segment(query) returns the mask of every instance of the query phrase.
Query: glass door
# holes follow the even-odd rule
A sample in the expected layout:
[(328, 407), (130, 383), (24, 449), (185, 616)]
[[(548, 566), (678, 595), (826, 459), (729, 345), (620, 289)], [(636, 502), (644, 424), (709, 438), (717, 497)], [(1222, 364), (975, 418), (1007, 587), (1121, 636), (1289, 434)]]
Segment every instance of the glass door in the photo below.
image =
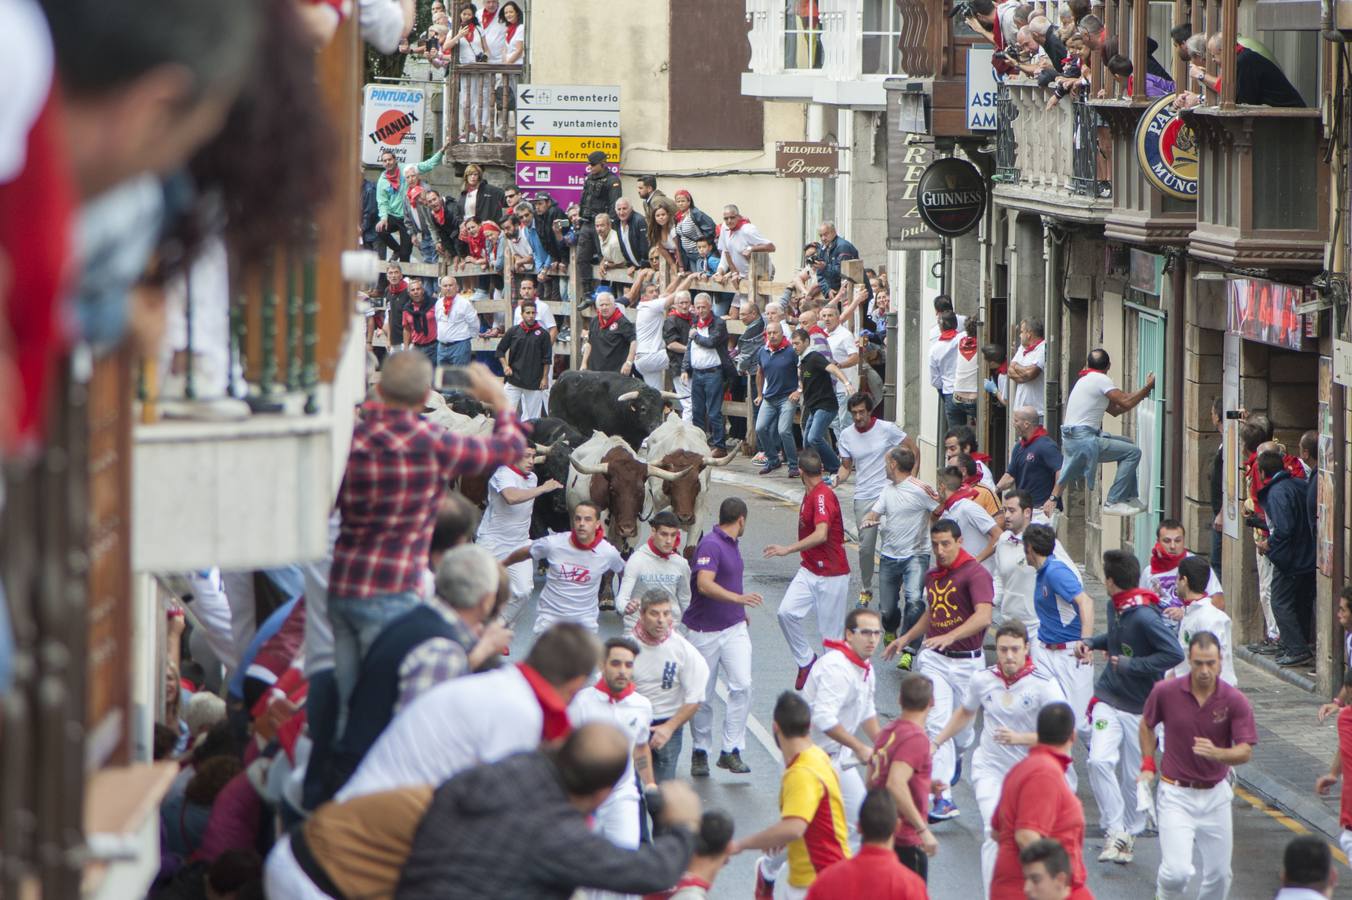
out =
[(1146, 512), (1134, 518), (1135, 529), (1134, 542), (1135, 551), (1143, 566), (1147, 564), (1164, 504), (1164, 471), (1165, 399), (1168, 395), (1166, 372), (1165, 321), (1164, 316), (1137, 308), (1137, 363), (1135, 384), (1121, 388), (1129, 391), (1138, 388), (1150, 372), (1156, 375), (1155, 391), (1136, 408), (1136, 442), (1142, 454), (1138, 471), (1141, 498), (1147, 507)]

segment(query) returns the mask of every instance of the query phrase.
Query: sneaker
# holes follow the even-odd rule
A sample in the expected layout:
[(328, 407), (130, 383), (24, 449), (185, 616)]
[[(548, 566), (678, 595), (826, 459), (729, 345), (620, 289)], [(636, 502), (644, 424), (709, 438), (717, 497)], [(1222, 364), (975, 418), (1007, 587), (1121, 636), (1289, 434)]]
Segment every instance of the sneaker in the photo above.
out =
[(795, 689), (801, 691), (805, 685), (812, 667), (818, 657), (814, 654), (813, 660), (805, 666), (799, 666), (795, 684)]
[(861, 590), (859, 595), (858, 604), (859, 608), (868, 608), (871, 606), (873, 599), (873, 594), (872, 590)]
[(735, 774), (748, 774), (752, 771), (744, 762), (740, 756), (740, 751), (735, 749), (730, 752), (722, 752), (719, 757), (716, 763), (717, 767), (725, 769)]
[(765, 463), (758, 473), (761, 477), (769, 474), (781, 467), (781, 463), (775, 462)]
[(1120, 858), (1117, 841), (1110, 835), (1105, 841), (1103, 848), (1097, 859), (1098, 863), (1119, 862)]
[(1314, 658), (1313, 653), (1306, 651), (1297, 655), (1288, 654), (1281, 656), (1276, 659), (1276, 665), (1283, 667), (1290, 667), (1303, 666), (1312, 663)]
[(762, 450), (752, 457), (752, 462), (758, 465), (765, 465), (767, 462), (767, 458), (765, 453)]
[(900, 655), (896, 666), (897, 670), (910, 671), (914, 661), (914, 654), (909, 650), (904, 650)]
[(933, 823), (945, 821), (958, 817), (960, 815), (960, 811), (952, 801), (946, 798), (939, 797), (932, 805), (928, 815), (928, 822)]
[(885, 648), (896, 640), (896, 635), (891, 632), (885, 632), (883, 638), (882, 646)]
[(1256, 654), (1265, 655), (1282, 655), (1282, 651), (1279, 642), (1270, 639), (1266, 639), (1257, 643), (1247, 645), (1246, 649)]
[(1115, 838), (1112, 845), (1116, 851), (1116, 856), (1112, 861), (1121, 865), (1129, 864), (1133, 861), (1134, 839), (1131, 835), (1125, 832), (1121, 832)]
[(691, 760), (691, 771), (690, 773), (692, 777), (708, 777), (710, 774), (707, 752), (702, 750), (693, 750)]
[(1130, 517), (1138, 515), (1145, 511), (1143, 506), (1138, 503), (1126, 502), (1104, 504), (1102, 508), (1102, 513), (1108, 515), (1126, 517)]
[(798, 479), (800, 476), (800, 470), (796, 467), (791, 466), (788, 470), (787, 477), (790, 479)]
[(759, 861), (756, 865), (756, 876), (755, 887), (753, 896), (754, 900), (773, 900), (775, 883), (774, 881), (766, 879), (762, 873)]

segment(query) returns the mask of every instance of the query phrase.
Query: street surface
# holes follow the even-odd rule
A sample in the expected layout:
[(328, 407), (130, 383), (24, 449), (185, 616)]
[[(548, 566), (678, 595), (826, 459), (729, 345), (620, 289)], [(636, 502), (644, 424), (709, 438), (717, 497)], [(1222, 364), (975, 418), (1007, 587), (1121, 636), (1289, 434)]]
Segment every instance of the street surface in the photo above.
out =
[[(779, 600), (799, 565), (798, 557), (764, 559), (764, 546), (796, 540), (797, 504), (749, 486), (758, 482), (776, 491), (802, 487), (780, 473), (758, 479), (747, 461), (740, 459), (725, 471), (748, 487), (715, 481), (709, 506), (712, 513), (726, 496), (742, 496), (749, 505), (747, 533), (740, 541), (746, 566), (746, 591), (764, 594), (766, 605), (750, 613), (754, 649), (752, 714), (747, 745), (741, 752), (752, 773), (741, 777), (714, 767), (710, 778), (693, 781), (707, 807), (724, 809), (736, 818), (738, 834), (748, 834), (776, 821), (781, 762), (771, 733), (772, 710), (778, 693), (793, 686), (795, 668), (775, 616)], [(1278, 890), (1282, 848), (1302, 825), (1247, 792), (1238, 792), (1234, 805), (1233, 900), (1267, 900)], [(956, 819), (933, 826), (941, 848), (930, 864), (929, 891), (934, 900), (969, 900), (982, 897), (979, 861), (981, 828), (970, 784), (964, 780), (955, 788), (955, 801), (963, 813)], [(1091, 892), (1100, 900), (1143, 900), (1154, 896), (1154, 877), (1160, 860), (1157, 837), (1137, 839), (1134, 863), (1123, 866), (1095, 861), (1104, 843), (1097, 827), (1097, 813), (1084, 764), (1084, 747), (1077, 747), (1075, 755), (1089, 838), (1084, 851)], [(709, 896), (728, 899), (750, 897), (754, 881), (755, 852), (733, 857)], [(899, 714), (898, 689), (904, 674), (878, 656), (873, 662), (878, 673), (877, 708), (883, 724)], [(602, 613), (600, 637), (618, 636), (623, 630), (618, 614)], [(512, 658), (519, 658), (531, 642), (528, 626), (519, 630)], [(1338, 866), (1343, 880), (1336, 897), (1352, 897), (1352, 877), (1345, 866)], [(857, 551), (852, 543), (848, 549), (852, 571), (852, 598), (857, 596)], [(688, 778), (690, 736), (687, 728), (679, 777)], [(842, 505), (848, 512), (852, 485), (842, 490)], [(714, 735), (720, 734), (721, 703), (715, 709)], [(532, 610), (523, 615), (523, 623), (531, 621)]]

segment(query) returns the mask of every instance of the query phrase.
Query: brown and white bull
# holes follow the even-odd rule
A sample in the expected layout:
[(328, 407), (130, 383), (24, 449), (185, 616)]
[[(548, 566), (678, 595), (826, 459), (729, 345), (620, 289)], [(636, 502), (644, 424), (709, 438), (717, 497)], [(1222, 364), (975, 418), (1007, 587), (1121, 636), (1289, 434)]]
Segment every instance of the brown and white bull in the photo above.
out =
[(629, 444), (621, 437), (604, 435), (598, 432), (571, 453), (567, 489), (567, 500), (570, 509), (581, 500), (589, 500), (598, 504), (607, 516), (607, 539), (625, 553), (637, 543), (640, 519), (644, 506), (646, 485), (651, 480), (661, 483), (673, 482), (687, 474), (648, 463), (640, 459)]
[(650, 468), (655, 465), (664, 470), (682, 472), (679, 477), (672, 479), (650, 479), (647, 484), (646, 508), (649, 516), (669, 508), (676, 516), (685, 532), (682, 546), (692, 548), (696, 545), (702, 526), (706, 520), (711, 468), (725, 466), (735, 459), (740, 445), (735, 443), (724, 458), (714, 458), (703, 430), (683, 421), (678, 414), (672, 413), (665, 422), (650, 434), (645, 445), (644, 454)]

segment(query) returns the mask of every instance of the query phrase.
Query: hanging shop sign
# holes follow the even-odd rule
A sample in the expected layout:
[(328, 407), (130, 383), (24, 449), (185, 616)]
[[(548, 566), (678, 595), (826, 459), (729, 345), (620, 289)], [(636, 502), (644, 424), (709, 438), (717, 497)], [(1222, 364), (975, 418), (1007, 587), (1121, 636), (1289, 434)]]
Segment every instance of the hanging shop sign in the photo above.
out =
[(1260, 279), (1231, 279), (1226, 282), (1228, 331), (1243, 338), (1293, 350), (1301, 350), (1306, 330), (1303, 315), (1297, 310), (1313, 289)]
[(977, 226), (983, 217), (987, 201), (988, 189), (985, 178), (971, 162), (955, 157), (949, 157), (934, 161), (925, 169), (920, 178), (917, 193), (919, 215), (931, 230), (945, 237), (954, 238), (967, 233)]
[(1177, 94), (1169, 94), (1156, 100), (1144, 113), (1137, 127), (1135, 142), (1139, 163), (1147, 179), (1156, 189), (1173, 198), (1186, 201), (1196, 201), (1198, 188), (1198, 149), (1192, 128), (1184, 122), (1179, 112), (1173, 104)]
[(838, 145), (831, 142), (776, 142), (776, 151), (775, 164), (777, 177), (786, 178), (830, 178), (836, 176), (838, 168)]

